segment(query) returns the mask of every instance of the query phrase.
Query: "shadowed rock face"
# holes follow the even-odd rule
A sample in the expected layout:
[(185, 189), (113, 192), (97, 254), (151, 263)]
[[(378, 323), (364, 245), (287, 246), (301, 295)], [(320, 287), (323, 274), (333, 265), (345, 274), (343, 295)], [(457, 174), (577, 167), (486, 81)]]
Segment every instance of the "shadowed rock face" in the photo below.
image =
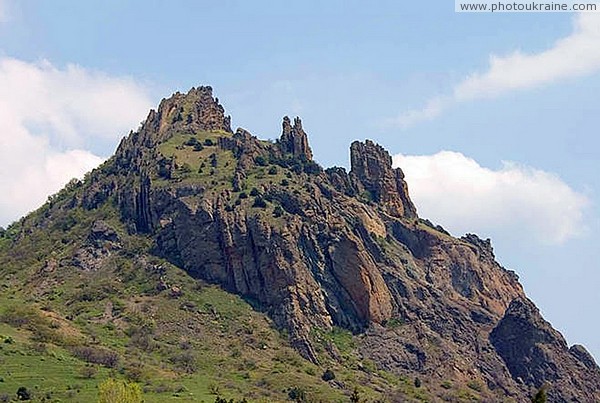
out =
[(589, 402), (600, 400), (600, 370), (588, 352), (581, 346), (573, 346), (570, 350), (561, 334), (551, 327), (549, 323), (542, 318), (538, 310), (532, 302), (525, 298), (518, 298), (511, 303), (505, 314), (491, 333), (490, 340), (497, 352), (501, 356), (514, 379), (527, 385), (533, 385), (538, 388), (547, 383), (552, 386), (548, 392), (550, 401), (563, 402), (570, 402), (574, 401)]
[[(327, 331), (338, 325), (361, 335), (359, 346), (364, 357), (373, 360), (379, 367), (404, 375), (439, 380), (475, 380), (482, 385), (482, 396), (490, 402), (506, 397), (525, 402), (532, 389), (551, 381), (558, 386), (550, 389), (551, 401), (588, 401), (600, 378), (592, 358), (579, 346), (569, 350), (561, 336), (546, 323), (525, 296), (515, 274), (496, 263), (490, 242), (471, 234), (459, 239), (418, 217), (401, 170), (392, 168), (389, 152), (370, 140), (352, 143), (350, 150), (351, 171), (336, 167), (323, 171), (315, 162), (300, 120), (284, 118), (281, 138), (275, 144), (261, 141), (242, 128), (231, 132), (230, 120), (207, 86), (162, 101), (157, 112), (152, 111), (140, 129), (122, 141), (114, 157), (92, 174), (78, 203), (90, 210), (110, 201), (118, 205), (122, 219), (132, 233), (145, 233), (154, 241), (154, 252), (186, 270), (190, 275), (216, 283), (253, 301), (272, 318), (279, 327), (288, 330), (293, 345), (308, 359), (317, 362), (314, 329)], [(212, 175), (183, 178), (174, 174), (181, 168), (177, 159), (160, 151), (161, 144), (178, 135), (194, 135), (209, 131), (216, 141), (210, 152), (214, 161), (228, 158), (227, 166), (215, 164), (228, 175), (217, 181)], [(266, 208), (240, 196), (255, 186), (255, 198), (264, 201)], [(105, 238), (111, 233), (98, 228)]]

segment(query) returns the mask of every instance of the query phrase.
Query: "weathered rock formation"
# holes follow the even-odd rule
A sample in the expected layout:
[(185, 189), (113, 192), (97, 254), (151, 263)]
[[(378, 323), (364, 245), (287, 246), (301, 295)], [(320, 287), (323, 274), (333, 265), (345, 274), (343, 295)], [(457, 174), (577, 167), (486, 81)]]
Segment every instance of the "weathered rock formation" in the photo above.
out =
[(279, 144), (283, 152), (291, 154), (295, 157), (306, 160), (313, 160), (312, 151), (308, 143), (308, 138), (302, 127), (301, 118), (295, 117), (293, 127), (288, 116), (283, 117), (282, 134), (279, 140)]
[(391, 156), (384, 148), (367, 139), (364, 143), (356, 141), (350, 147), (351, 165), (351, 174), (357, 179), (355, 183), (359, 194), (366, 190), (373, 201), (385, 207), (386, 211), (393, 216), (399, 217), (416, 218), (417, 214), (414, 206), (409, 197), (407, 184), (404, 180), (404, 174), (400, 168), (393, 169)]
[[(336, 167), (323, 171), (315, 162), (300, 120), (284, 118), (282, 136), (275, 144), (259, 140), (243, 128), (231, 131), (230, 120), (207, 86), (162, 101), (157, 111), (152, 111), (140, 129), (123, 140), (113, 158), (92, 173), (70, 205), (92, 210), (110, 202), (117, 207), (130, 233), (142, 233), (153, 239), (153, 252), (186, 270), (192, 276), (208, 280), (247, 298), (267, 313), (281, 329), (287, 329), (294, 346), (308, 359), (318, 361), (314, 330), (329, 331), (336, 325), (360, 335), (362, 356), (372, 359), (378, 367), (413, 377), (417, 374), (429, 379), (471, 381), (481, 385), (481, 395), (490, 402), (506, 397), (525, 402), (532, 391), (548, 381), (551, 401), (599, 401), (600, 375), (592, 357), (579, 345), (569, 350), (563, 338), (542, 319), (532, 303), (527, 300), (515, 274), (496, 263), (490, 241), (468, 234), (460, 240), (417, 216), (401, 168), (394, 169), (388, 152), (370, 140), (352, 143), (350, 150), (351, 171)], [(97, 254), (100, 246), (119, 242), (117, 236), (105, 223), (96, 223), (90, 233), (89, 244), (82, 249)]]
[(561, 334), (542, 318), (536, 306), (526, 298), (520, 298), (512, 301), (504, 316), (490, 334), (490, 339), (498, 354), (503, 359), (513, 378), (521, 383), (539, 388), (545, 384), (549, 385), (548, 396), (551, 402), (595, 402), (600, 398), (600, 369), (583, 346), (573, 346), (570, 350)]

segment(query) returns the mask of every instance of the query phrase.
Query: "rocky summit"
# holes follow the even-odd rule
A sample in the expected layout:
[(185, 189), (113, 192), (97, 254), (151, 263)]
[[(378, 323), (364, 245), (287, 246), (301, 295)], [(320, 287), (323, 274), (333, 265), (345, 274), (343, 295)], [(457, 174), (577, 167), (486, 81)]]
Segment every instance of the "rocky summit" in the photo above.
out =
[[(515, 273), (497, 263), (490, 241), (469, 233), (459, 239), (418, 215), (401, 168), (393, 168), (389, 152), (371, 140), (356, 141), (350, 145), (350, 170), (338, 167), (324, 169), (315, 162), (301, 119), (284, 117), (278, 141), (262, 141), (244, 129), (231, 130), (231, 120), (208, 86), (164, 99), (139, 128), (121, 141), (115, 155), (80, 181), (73, 181), (39, 210), (7, 229), (2, 236), (1, 262), (12, 270), (2, 274), (11, 280), (7, 289), (26, 287), (32, 304), (44, 305), (55, 298), (66, 278), (75, 278), (103, 310), (95, 319), (72, 319), (81, 314), (56, 305), (53, 313), (85, 338), (86, 321), (100, 321), (117, 329), (126, 325), (120, 314), (136, 304), (127, 299), (127, 291), (139, 298), (194, 299), (193, 283), (213, 285), (251, 305), (252, 315), (263, 315), (301, 357), (295, 366), (331, 367), (350, 374), (343, 380), (317, 373), (308, 384), (322, 384), (347, 398), (318, 398), (322, 401), (347, 401), (363, 390), (363, 401), (441, 401), (526, 402), (542, 389), (550, 402), (600, 402), (600, 369), (582, 345), (568, 346), (563, 337), (546, 322), (525, 294)], [(206, 337), (205, 316), (185, 316), (185, 320), (166, 317), (156, 318), (167, 328), (176, 327), (191, 340)], [(115, 309), (115, 290), (140, 277), (150, 289), (122, 291), (120, 307)], [(89, 281), (104, 272), (119, 277), (119, 285), (98, 289)], [(291, 388), (283, 398), (309, 402), (303, 390)], [(255, 380), (252, 387), (257, 390), (277, 390), (279, 386)], [(151, 342), (161, 346), (168, 331), (151, 333)], [(51, 233), (57, 241), (48, 248), (35, 241)], [(169, 280), (168, 268), (181, 271), (177, 281)], [(211, 322), (220, 320), (218, 314), (205, 307)], [(247, 329), (231, 334), (222, 329), (222, 336), (237, 338)], [(246, 344), (237, 353), (227, 350), (222, 354), (246, 354)], [(283, 399), (273, 391), (266, 401)], [(95, 336), (101, 344), (104, 330)], [(134, 332), (123, 337), (141, 337)], [(193, 304), (181, 309), (194, 311)]]

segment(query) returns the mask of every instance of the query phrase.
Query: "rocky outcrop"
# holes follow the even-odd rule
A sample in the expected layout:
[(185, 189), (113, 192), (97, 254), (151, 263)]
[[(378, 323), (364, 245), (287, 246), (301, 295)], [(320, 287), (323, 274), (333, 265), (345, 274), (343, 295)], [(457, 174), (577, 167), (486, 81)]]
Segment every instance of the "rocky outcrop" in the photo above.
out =
[(518, 382), (535, 388), (539, 388), (548, 383), (548, 394), (550, 402), (591, 402), (600, 400), (600, 371), (587, 352), (579, 347), (569, 349), (566, 342), (560, 333), (553, 329), (549, 323), (542, 318), (537, 308), (532, 302), (525, 298), (518, 298), (511, 303), (504, 316), (490, 334), (490, 340), (498, 354), (503, 359), (513, 378)]
[[(106, 222), (102, 220), (98, 220), (93, 223), (86, 240), (73, 254), (70, 264), (83, 270), (90, 271), (96, 271), (102, 268), (113, 253), (122, 247), (120, 239), (116, 231)], [(68, 262), (62, 262), (63, 265)]]
[[(568, 349), (560, 334), (550, 327), (526, 298), (515, 274), (496, 263), (491, 242), (469, 234), (457, 240), (440, 227), (418, 217), (400, 167), (394, 170), (389, 152), (370, 140), (350, 145), (351, 170), (332, 168), (322, 171), (315, 162), (300, 120), (284, 118), (282, 136), (275, 144), (260, 140), (242, 128), (231, 134), (229, 120), (207, 86), (163, 100), (157, 112), (152, 112), (140, 130), (123, 139), (116, 154), (101, 169), (94, 171), (74, 201), (91, 210), (109, 202), (118, 207), (122, 219), (130, 233), (142, 233), (154, 242), (152, 252), (187, 271), (192, 276), (215, 283), (248, 299), (271, 317), (277, 326), (288, 331), (293, 345), (309, 360), (318, 361), (318, 342), (315, 338), (315, 329), (328, 333), (335, 325), (361, 335), (359, 346), (364, 357), (372, 360), (377, 366), (404, 376), (421, 375), (440, 382), (449, 379), (480, 382), (484, 401), (500, 401), (507, 396), (517, 401), (526, 401), (532, 389), (550, 381), (552, 401), (593, 401), (594, 392), (578, 392), (577, 387), (597, 388), (600, 376), (592, 358), (580, 346)], [(207, 131), (217, 142), (194, 154), (179, 144), (180, 158), (199, 163), (186, 177), (177, 172), (175, 155), (163, 155), (159, 145), (178, 133), (198, 135)], [(200, 173), (200, 158), (212, 156), (211, 173)], [(98, 223), (96, 232), (105, 239), (113, 236)], [(85, 249), (97, 255), (99, 249), (88, 244)]]
[(385, 207), (388, 213), (397, 217), (415, 218), (417, 216), (416, 209), (408, 196), (408, 188), (404, 179), (404, 174), (400, 168), (393, 169), (391, 156), (384, 148), (367, 139), (364, 143), (356, 141), (351, 144), (351, 174), (357, 179), (356, 186), (359, 194), (368, 191), (368, 197)]
[(296, 117), (292, 127), (289, 117), (285, 116), (283, 119), (282, 128), (282, 134), (279, 139), (278, 143), (283, 153), (290, 154), (299, 159), (309, 161), (313, 159), (312, 151), (308, 143), (307, 134), (304, 132), (300, 118)]

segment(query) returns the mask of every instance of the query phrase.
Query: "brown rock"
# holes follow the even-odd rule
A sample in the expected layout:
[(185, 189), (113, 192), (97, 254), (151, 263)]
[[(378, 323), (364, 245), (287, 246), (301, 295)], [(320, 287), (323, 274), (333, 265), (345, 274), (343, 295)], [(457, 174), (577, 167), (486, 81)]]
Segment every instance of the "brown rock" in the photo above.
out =
[(282, 134), (279, 140), (279, 145), (282, 151), (282, 152), (290, 154), (305, 161), (309, 161), (313, 159), (312, 151), (309, 145), (307, 135), (303, 130), (300, 118), (296, 117), (292, 127), (289, 117), (285, 116), (283, 119), (282, 128)]
[(366, 191), (375, 202), (384, 206), (389, 214), (398, 217), (417, 218), (416, 209), (409, 198), (407, 186), (404, 180), (404, 174), (400, 168), (393, 169), (391, 155), (382, 147), (367, 139), (364, 143), (356, 141), (351, 144), (351, 174), (358, 179), (358, 193)]

